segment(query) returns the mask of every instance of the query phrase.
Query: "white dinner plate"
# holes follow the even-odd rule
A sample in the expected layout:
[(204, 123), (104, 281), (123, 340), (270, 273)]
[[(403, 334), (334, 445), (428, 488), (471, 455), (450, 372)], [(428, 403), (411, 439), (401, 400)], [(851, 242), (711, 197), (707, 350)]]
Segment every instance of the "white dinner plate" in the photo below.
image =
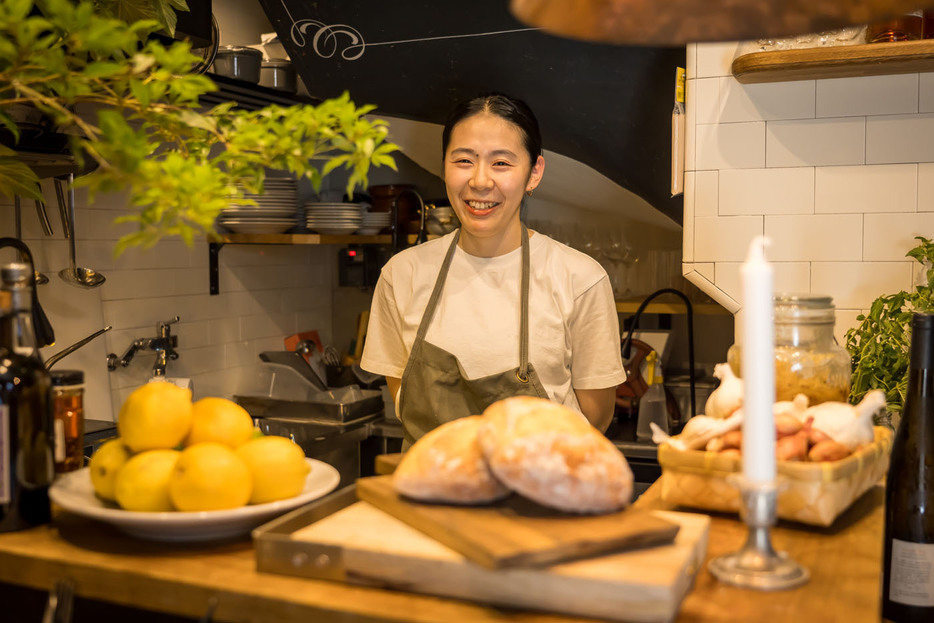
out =
[(293, 220), (271, 222), (256, 222), (252, 219), (250, 220), (237, 219), (233, 220), (220, 220), (219, 223), (222, 227), (229, 229), (235, 233), (248, 234), (276, 234), (283, 233), (296, 226), (297, 223)]
[(60, 507), (75, 514), (109, 523), (126, 533), (139, 538), (158, 541), (202, 541), (226, 538), (247, 534), (254, 528), (290, 510), (324, 496), (336, 488), (340, 480), (340, 474), (333, 466), (315, 459), (305, 458), (311, 468), (306, 480), (304, 490), (293, 498), (228, 510), (193, 512), (146, 512), (126, 511), (95, 496), (88, 467), (58, 476), (49, 490), (50, 499)]

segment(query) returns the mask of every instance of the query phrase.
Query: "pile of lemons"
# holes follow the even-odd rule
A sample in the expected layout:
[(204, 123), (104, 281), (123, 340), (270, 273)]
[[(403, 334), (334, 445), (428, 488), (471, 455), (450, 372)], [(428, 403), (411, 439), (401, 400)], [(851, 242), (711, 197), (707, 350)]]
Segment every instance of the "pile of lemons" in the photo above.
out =
[(294, 497), (302, 491), (310, 468), (300, 447), (289, 439), (277, 436), (263, 436), (255, 429), (247, 410), (225, 398), (209, 397), (192, 402), (190, 390), (165, 382), (154, 382), (141, 386), (130, 395), (120, 409), (117, 423), (118, 437), (106, 442), (92, 455), (89, 465), (91, 481), (96, 495), (129, 511), (204, 511), (229, 509)]

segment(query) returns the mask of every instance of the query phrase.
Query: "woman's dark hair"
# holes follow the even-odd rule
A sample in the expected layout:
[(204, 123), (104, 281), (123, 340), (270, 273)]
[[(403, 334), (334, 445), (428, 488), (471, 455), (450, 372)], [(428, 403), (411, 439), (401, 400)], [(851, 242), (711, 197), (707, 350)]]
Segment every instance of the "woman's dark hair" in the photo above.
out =
[(529, 154), (532, 167), (542, 152), (542, 143), (538, 122), (530, 107), (522, 100), (497, 93), (491, 93), (461, 102), (454, 107), (449, 113), (444, 126), (442, 136), (442, 154), (446, 153), (449, 143), (452, 130), (461, 121), (480, 113), (488, 113), (499, 117), (517, 126), (523, 135), (524, 144)]

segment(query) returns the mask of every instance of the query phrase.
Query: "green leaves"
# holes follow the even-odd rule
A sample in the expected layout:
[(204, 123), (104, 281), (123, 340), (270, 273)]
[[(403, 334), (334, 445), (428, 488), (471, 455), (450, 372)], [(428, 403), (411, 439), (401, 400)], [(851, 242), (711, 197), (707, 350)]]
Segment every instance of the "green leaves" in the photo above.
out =
[[(33, 106), (71, 134), (72, 150), (96, 161), (97, 171), (78, 180), (93, 193), (127, 189), (130, 203), (140, 211), (120, 220), (138, 223), (139, 229), (121, 239), (114, 250), (118, 254), (130, 246), (151, 246), (165, 236), (178, 236), (187, 242), (213, 232), (215, 217), (229, 204), (243, 201), (243, 191), (261, 192), (265, 168), (280, 169), (308, 179), (317, 190), (325, 176), (337, 170), (348, 171), (347, 194), (366, 183), (370, 166), (396, 166), (391, 154), (398, 148), (385, 140), (389, 129), (384, 121), (367, 117), (374, 106), (356, 106), (347, 93), (315, 106), (269, 107), (256, 111), (243, 111), (230, 102), (206, 110), (198, 99), (218, 87), (207, 77), (190, 73), (199, 60), (184, 41), (167, 46), (147, 38), (166, 14), (186, 4), (181, 0), (42, 0), (5, 0), (0, 3), (0, 124), (11, 125), (3, 107), (15, 103)], [(15, 151), (5, 147), (0, 153), (0, 194), (37, 196), (36, 174), (16, 158)], [(86, 103), (92, 105), (97, 114), (78, 113)], [(137, 12), (142, 4), (156, 13)]]
[(934, 312), (934, 243), (925, 237), (915, 237), (921, 243), (906, 254), (926, 267), (926, 285), (916, 286), (912, 292), (901, 291), (894, 294), (881, 296), (874, 300), (868, 313), (857, 317), (860, 324), (846, 332), (846, 347), (852, 358), (852, 368), (850, 400), (855, 405), (871, 389), (881, 389), (885, 391), (889, 411), (900, 412), (904, 403), (907, 387), (910, 341), (910, 325), (913, 312)]

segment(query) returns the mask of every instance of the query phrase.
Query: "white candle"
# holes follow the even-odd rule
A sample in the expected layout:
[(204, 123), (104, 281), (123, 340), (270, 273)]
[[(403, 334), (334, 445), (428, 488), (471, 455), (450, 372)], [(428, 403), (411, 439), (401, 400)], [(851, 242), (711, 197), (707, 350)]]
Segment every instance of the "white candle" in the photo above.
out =
[(748, 483), (770, 483), (774, 481), (776, 468), (775, 449), (775, 429), (773, 411), (775, 388), (773, 299), (773, 271), (765, 257), (764, 248), (769, 240), (763, 236), (757, 236), (750, 244), (746, 260), (740, 268), (743, 291), (743, 337), (741, 362), (743, 385), (743, 408), (744, 414), (742, 444), (743, 474)]

